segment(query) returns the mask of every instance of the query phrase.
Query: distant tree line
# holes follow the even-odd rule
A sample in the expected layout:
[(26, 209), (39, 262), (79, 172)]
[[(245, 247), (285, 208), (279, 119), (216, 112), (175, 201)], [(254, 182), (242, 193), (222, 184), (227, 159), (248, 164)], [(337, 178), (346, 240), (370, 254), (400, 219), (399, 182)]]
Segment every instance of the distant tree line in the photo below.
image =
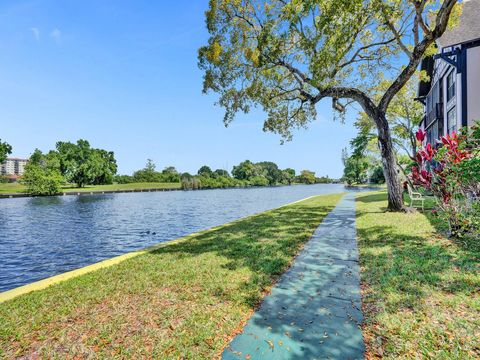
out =
[(181, 182), (182, 188), (187, 190), (188, 189), (228, 188), (235, 187), (290, 185), (296, 183), (303, 184), (326, 183), (333, 182), (329, 177), (316, 177), (313, 171), (304, 170), (297, 176), (295, 170), (290, 168), (282, 170), (274, 162), (262, 162), (254, 163), (248, 160), (242, 162), (236, 166), (234, 166), (231, 175), (226, 169), (219, 169), (213, 170), (207, 165), (200, 167), (196, 174), (191, 174), (187, 172), (181, 173), (171, 166), (165, 168), (161, 171), (156, 171), (156, 167), (153, 161), (149, 159), (146, 165), (143, 169), (134, 172), (132, 176), (126, 175), (119, 175), (115, 177), (115, 181), (119, 183), (154, 182)]
[(180, 182), (180, 174), (175, 167), (171, 166), (167, 166), (161, 171), (157, 171), (155, 163), (149, 158), (144, 168), (136, 171), (131, 175), (117, 175), (115, 178), (115, 182), (122, 184), (131, 183), (145, 183), (150, 182), (152, 183), (157, 182), (176, 183)]
[[(302, 170), (299, 175), (291, 168), (281, 169), (274, 162), (266, 161), (256, 163), (246, 160), (233, 167), (232, 172), (222, 169), (213, 170), (207, 165), (202, 166), (194, 175), (187, 173), (180, 173), (174, 166), (168, 166), (158, 172), (152, 159), (148, 159), (144, 168), (136, 171), (131, 175), (117, 175), (117, 163), (113, 152), (102, 149), (92, 148), (87, 140), (80, 139), (76, 143), (60, 141), (56, 143), (55, 149), (45, 153), (37, 149), (32, 154), (26, 166), (21, 182), (26, 185), (28, 193), (39, 195), (47, 195), (59, 193), (63, 185), (73, 184), (79, 188), (89, 185), (100, 185), (116, 183), (122, 184), (131, 183), (181, 183), (182, 189), (197, 189), (284, 185), (301, 184), (329, 183), (333, 181), (328, 177), (316, 177), (314, 171)], [(10, 145), (0, 141), (0, 159), (2, 163), (11, 150)]]
[(257, 186), (291, 185), (295, 183), (305, 184), (324, 183), (329, 183), (332, 181), (328, 177), (316, 178), (314, 172), (304, 170), (297, 176), (294, 169), (288, 168), (283, 170), (279, 169), (278, 165), (272, 162), (262, 162), (254, 163), (248, 160), (246, 160), (233, 167), (231, 176), (226, 170), (218, 169), (213, 171), (207, 166), (202, 166), (194, 176), (187, 173), (182, 174), (182, 189), (212, 188), (242, 187)]

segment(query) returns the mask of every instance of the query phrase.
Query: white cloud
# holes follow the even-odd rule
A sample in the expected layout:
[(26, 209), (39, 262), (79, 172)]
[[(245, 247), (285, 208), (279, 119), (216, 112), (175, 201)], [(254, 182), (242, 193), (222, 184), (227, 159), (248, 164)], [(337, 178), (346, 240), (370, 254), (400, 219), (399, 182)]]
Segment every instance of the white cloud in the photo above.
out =
[(57, 28), (56, 28), (51, 31), (50, 36), (55, 42), (59, 43), (61, 39), (62, 34), (60, 30)]
[(34, 38), (38, 41), (40, 40), (40, 30), (38, 28), (34, 27), (30, 28), (30, 29)]

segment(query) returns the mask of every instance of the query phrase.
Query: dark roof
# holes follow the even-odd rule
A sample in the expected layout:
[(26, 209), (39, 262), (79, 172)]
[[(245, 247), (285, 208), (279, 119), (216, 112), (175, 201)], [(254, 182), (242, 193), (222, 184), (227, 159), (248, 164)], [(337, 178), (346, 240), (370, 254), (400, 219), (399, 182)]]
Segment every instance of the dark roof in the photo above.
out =
[(479, 21), (480, 17), (480, 0), (463, 0), (463, 9), (457, 26), (447, 30), (440, 39), (437, 40), (438, 45), (443, 48), (473, 40), (480, 38), (480, 25)]

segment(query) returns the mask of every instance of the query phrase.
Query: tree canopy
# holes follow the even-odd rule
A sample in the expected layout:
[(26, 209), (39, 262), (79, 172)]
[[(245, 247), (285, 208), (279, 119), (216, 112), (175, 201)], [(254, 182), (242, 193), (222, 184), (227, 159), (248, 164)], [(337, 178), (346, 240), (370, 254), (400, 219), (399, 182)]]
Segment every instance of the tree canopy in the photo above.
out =
[(2, 164), (6, 159), (9, 154), (11, 154), (12, 150), (12, 147), (6, 142), (2, 142), (0, 138), (0, 164)]
[(201, 176), (211, 177), (213, 174), (213, 172), (209, 166), (205, 165), (198, 170), (197, 174)]
[[(224, 123), (228, 125), (238, 112), (248, 112), (252, 106), (260, 105), (266, 114), (264, 129), (280, 134), (284, 139), (291, 139), (293, 129), (305, 126), (316, 117), (316, 104), (323, 99), (331, 97), (333, 108), (343, 113), (351, 102), (358, 102), (376, 125), (389, 192), (389, 209), (396, 210), (403, 208), (400, 183), (397, 178), (396, 161), (386, 115), (387, 109), (393, 98), (413, 75), (423, 56), (434, 52), (434, 42), (444, 33), (451, 18), (451, 23), (458, 19), (459, 8), (453, 9), (459, 0), (432, 1), (392, 0), (319, 0), (315, 1), (295, 0), (290, 1), (276, 0), (263, 1), (257, 0), (211, 0), (206, 14), (207, 28), (210, 34), (208, 45), (199, 49), (199, 67), (204, 70), (204, 92), (213, 91), (220, 95), (218, 104), (225, 109)], [(389, 85), (380, 91), (378, 85), (385, 79)]]
[(302, 170), (300, 175), (299, 176), (299, 182), (307, 184), (314, 184), (316, 181), (315, 172), (314, 172), (307, 170)]
[(89, 184), (105, 184), (112, 183), (113, 178), (117, 171), (117, 166), (114, 153), (101, 149), (96, 149), (92, 148), (87, 140), (79, 139), (76, 144), (69, 142), (57, 142), (55, 151), (50, 152), (50, 156), (58, 158), (61, 173), (68, 182), (76, 183), (79, 188)]
[[(439, 1), (373, 0), (333, 0), (311, 1), (295, 0), (287, 2), (281, 0), (259, 1), (210, 0), (210, 5), (206, 15), (208, 29), (211, 35), (208, 45), (199, 49), (199, 65), (205, 71), (204, 91), (212, 90), (220, 94), (219, 104), (225, 108), (225, 122), (229, 123), (238, 111), (247, 112), (253, 104), (260, 104), (267, 113), (265, 129), (279, 133), (287, 138), (291, 137), (291, 128), (305, 125), (316, 116), (314, 105), (325, 97), (352, 99), (374, 109), (377, 105), (385, 111), (396, 93), (414, 72), (422, 56), (445, 29), (451, 12), (457, 1)], [(385, 74), (392, 74), (388, 87), (378, 95), (380, 82), (385, 78)], [(430, 13), (436, 14), (429, 23), (425, 17)], [(405, 67), (399, 66), (404, 58), (408, 61)]]

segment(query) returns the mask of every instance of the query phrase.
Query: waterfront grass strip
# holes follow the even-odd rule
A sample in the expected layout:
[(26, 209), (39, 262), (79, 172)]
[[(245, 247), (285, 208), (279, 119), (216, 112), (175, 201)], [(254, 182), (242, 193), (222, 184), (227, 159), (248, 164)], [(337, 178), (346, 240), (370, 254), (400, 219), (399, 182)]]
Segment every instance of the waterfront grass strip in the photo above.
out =
[(365, 317), (364, 330), (368, 358), (414, 358), (469, 359), (480, 358), (480, 269), (479, 265), (480, 253), (473, 248), (446, 238), (434, 226), (438, 222), (428, 213), (422, 214), (386, 213), (386, 193), (359, 194), (357, 198), (357, 223), (359, 243), (364, 312)]
[(241, 328), (275, 280), (287, 269), (302, 246), (311, 236), (324, 217), (334, 208), (341, 195), (327, 195), (313, 198), (238, 221), (215, 230), (159, 247), (155, 250), (127, 260), (119, 264), (74, 278), (42, 290), (23, 295), (0, 305), (0, 358), (25, 357), (96, 357), (211, 358), (217, 356)]
[[(181, 183), (158, 183), (154, 182), (152, 183), (138, 183), (120, 184), (98, 185), (88, 185), (81, 188), (73, 186), (64, 186), (61, 188), (61, 192), (79, 192), (102, 191), (119, 191), (134, 190), (157, 189), (181, 189)], [(17, 193), (26, 193), (26, 186), (18, 183), (0, 183), (0, 194)]]

